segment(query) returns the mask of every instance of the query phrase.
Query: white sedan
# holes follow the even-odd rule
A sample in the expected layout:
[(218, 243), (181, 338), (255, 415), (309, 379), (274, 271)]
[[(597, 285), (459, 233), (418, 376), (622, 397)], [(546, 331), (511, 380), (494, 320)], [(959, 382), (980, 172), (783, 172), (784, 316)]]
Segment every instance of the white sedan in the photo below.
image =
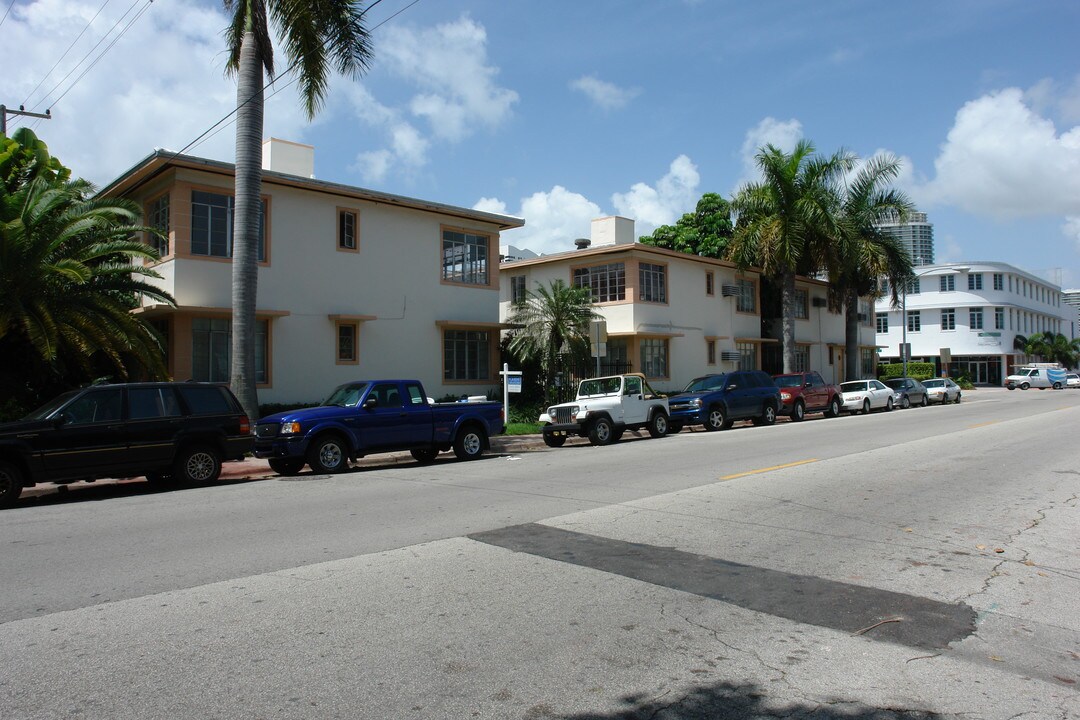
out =
[(938, 403), (945, 404), (951, 402), (955, 402), (959, 403), (961, 400), (961, 389), (954, 381), (949, 378), (939, 378), (922, 381), (927, 391), (928, 401), (931, 403)]
[(890, 411), (894, 408), (893, 390), (877, 380), (846, 381), (840, 385), (843, 401), (843, 408), (853, 414), (860, 412), (867, 413), (872, 409), (883, 409)]
[(1072, 373), (1066, 374), (1066, 388), (1080, 388), (1080, 375)]

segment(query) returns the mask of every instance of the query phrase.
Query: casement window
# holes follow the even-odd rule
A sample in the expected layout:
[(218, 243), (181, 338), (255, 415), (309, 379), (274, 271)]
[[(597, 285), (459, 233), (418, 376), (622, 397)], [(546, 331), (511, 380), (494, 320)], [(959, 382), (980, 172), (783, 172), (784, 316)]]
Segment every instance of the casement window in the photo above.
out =
[(527, 295), (526, 290), (526, 275), (511, 276), (511, 303), (517, 305), (523, 304), (526, 300)]
[[(197, 381), (220, 382), (229, 382), (231, 374), (230, 358), (231, 352), (231, 320), (224, 318), (192, 318), (192, 378)], [(257, 384), (268, 384), (268, 359), (269, 353), (268, 342), (269, 320), (255, 320), (255, 371)]]
[(740, 356), (738, 370), (757, 370), (757, 343), (743, 343), (736, 343), (736, 350), (739, 352)]
[(889, 330), (888, 325), (888, 313), (876, 313), (876, 333), (888, 333)]
[(982, 330), (984, 326), (983, 308), (979, 307), (974, 307), (969, 309), (969, 324), (971, 330)]
[(1001, 330), (1005, 329), (1004, 308), (999, 307), (995, 309), (995, 330)]
[(716, 341), (711, 339), (706, 341), (707, 365), (716, 365)]
[(955, 291), (955, 275), (944, 275), (939, 278), (939, 290), (942, 292), (950, 292)]
[(907, 312), (907, 328), (908, 332), (917, 332), (921, 331), (921, 311), (917, 310)]
[(646, 263), (642, 262), (639, 266), (639, 297), (640, 301), (663, 303), (667, 303), (666, 288), (666, 265)]
[(968, 290), (983, 290), (983, 274), (968, 274)]
[(455, 381), (490, 380), (490, 363), (491, 337), (488, 331), (445, 329), (444, 334), (444, 380)]
[(860, 365), (861, 371), (864, 377), (872, 377), (874, 374), (874, 351), (870, 348), (860, 348)]
[(354, 364), (358, 362), (358, 340), (359, 322), (338, 322), (336, 326), (337, 332), (337, 343), (336, 362), (339, 364)]
[[(193, 190), (191, 198), (192, 215), (191, 220), (191, 254), (213, 257), (231, 258), (233, 253), (233, 217), (235, 202), (233, 196), (222, 194)], [(256, 255), (258, 262), (264, 262), (266, 257), (265, 231), (267, 210), (266, 200), (261, 201)]]
[(948, 330), (955, 330), (955, 308), (943, 308), (941, 311), (941, 330), (945, 331)]
[(1004, 290), (1004, 275), (1001, 273), (993, 273), (993, 289), (997, 291)]
[(605, 302), (621, 301), (625, 299), (625, 264), (620, 262), (583, 268), (574, 268), (573, 273), (573, 286), (578, 287), (585, 287), (591, 291), (593, 301), (598, 303)]
[(756, 282), (752, 280), (744, 278), (737, 278), (736, 283), (739, 289), (739, 294), (737, 298), (736, 308), (737, 312), (752, 313), (757, 313), (757, 291)]
[(916, 278), (911, 280), (907, 288), (907, 294), (921, 294), (921, 278)]
[(150, 203), (146, 213), (146, 225), (161, 233), (160, 237), (152, 234), (148, 235), (148, 243), (163, 257), (169, 254), (169, 225), (170, 199), (169, 195), (165, 194)]
[(355, 210), (342, 209), (338, 209), (338, 236), (337, 245), (338, 249), (343, 250), (354, 251), (358, 249), (358, 214)]
[(444, 229), (442, 249), (442, 277), (444, 281), (469, 285), (489, 285), (489, 250), (490, 240), (489, 236), (460, 231)]
[(705, 273), (706, 277), (706, 296), (715, 296), (715, 279), (713, 271), (708, 271)]
[(662, 338), (645, 338), (640, 341), (641, 367), (646, 377), (655, 378), (668, 378), (669, 340)]
[(807, 290), (803, 289), (796, 289), (794, 297), (795, 303), (794, 312), (796, 319), (809, 319), (809, 295)]
[(806, 345), (796, 345), (794, 355), (795, 365), (794, 372), (807, 372), (810, 366), (809, 359), (809, 355), (810, 347)]
[(872, 326), (872, 308), (870, 302), (866, 300), (859, 300), (858, 305), (858, 319), (860, 324), (866, 326)]

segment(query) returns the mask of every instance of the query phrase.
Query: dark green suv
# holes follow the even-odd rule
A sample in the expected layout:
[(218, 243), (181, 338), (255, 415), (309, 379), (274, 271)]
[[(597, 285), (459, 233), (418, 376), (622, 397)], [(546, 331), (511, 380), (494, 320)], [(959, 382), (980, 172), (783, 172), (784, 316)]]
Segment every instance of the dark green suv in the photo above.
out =
[(161, 382), (97, 385), (65, 393), (17, 422), (0, 424), (0, 507), (9, 507), (17, 501), (22, 489), (41, 482), (67, 483), (107, 477), (129, 477), (143, 475), (153, 481), (171, 480), (180, 483), (203, 483), (217, 480), (223, 460), (240, 459), (254, 447), (249, 420), (226, 385), (198, 382)]

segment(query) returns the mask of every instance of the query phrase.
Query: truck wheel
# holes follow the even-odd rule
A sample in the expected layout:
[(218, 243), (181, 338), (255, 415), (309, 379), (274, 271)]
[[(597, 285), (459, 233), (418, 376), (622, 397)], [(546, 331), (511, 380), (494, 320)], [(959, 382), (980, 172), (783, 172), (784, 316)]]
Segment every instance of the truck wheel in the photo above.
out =
[(553, 433), (544, 433), (543, 436), (544, 443), (549, 447), (556, 448), (562, 447), (565, 443), (567, 439), (565, 435), (556, 435)]
[(593, 422), (589, 432), (589, 437), (590, 443), (596, 446), (602, 446), (610, 444), (614, 440), (613, 435), (613, 427), (611, 421), (606, 418), (602, 417)]
[(218, 451), (208, 446), (191, 446), (182, 449), (175, 459), (172, 476), (180, 484), (187, 485), (211, 483), (217, 480), (221, 471), (221, 461)]
[(453, 449), (457, 458), (461, 460), (473, 460), (479, 458), (483, 451), (485, 443), (485, 439), (483, 431), (473, 426), (468, 426), (460, 431), (454, 442)]
[(625, 431), (625, 427), (615, 427), (612, 432), (612, 443), (620, 441), (623, 436)]
[(427, 464), (433, 462), (438, 454), (438, 450), (434, 448), (417, 448), (410, 451), (413, 458), (420, 464)]
[(1062, 389), (1062, 385), (1060, 382), (1056, 382), (1052, 385), (1054, 390), (1058, 390)]
[(649, 433), (652, 438), (661, 438), (668, 434), (669, 428), (668, 416), (662, 412), (655, 412), (650, 420), (648, 424), (648, 429)]
[(0, 508), (9, 508), (15, 505), (21, 493), (23, 484), (22, 474), (16, 466), (7, 462), (0, 462)]
[(833, 418), (839, 416), (841, 411), (839, 400), (835, 397), (833, 397), (828, 408), (824, 413), (825, 417)]
[(709, 413), (706, 419), (705, 426), (707, 431), (716, 431), (729, 428), (733, 422), (727, 417), (723, 408), (717, 404), (709, 408)]
[(805, 404), (801, 401), (796, 401), (792, 408), (790, 419), (795, 422), (802, 421), (805, 417)]
[(759, 426), (766, 426), (773, 425), (776, 420), (776, 408), (771, 404), (766, 404), (763, 408), (762, 414), (758, 417), (752, 419), (752, 424)]
[(1023, 382), (1020, 386), (1021, 391), (1022, 390), (1027, 390), (1030, 388), (1030, 384), (1026, 382)]
[(294, 476), (298, 474), (305, 464), (302, 459), (282, 458), (268, 459), (268, 466), (277, 474), (283, 476)]
[(339, 435), (326, 435), (316, 440), (309, 450), (307, 460), (313, 471), (317, 474), (332, 474), (342, 472), (348, 468), (348, 457), (346, 445)]

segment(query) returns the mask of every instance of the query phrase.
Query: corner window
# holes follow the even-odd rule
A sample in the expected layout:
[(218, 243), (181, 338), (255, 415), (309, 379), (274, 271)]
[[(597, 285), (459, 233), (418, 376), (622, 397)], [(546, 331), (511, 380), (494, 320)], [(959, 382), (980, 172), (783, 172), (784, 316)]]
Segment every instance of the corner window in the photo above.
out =
[(640, 286), (639, 297), (640, 301), (663, 303), (667, 303), (666, 288), (666, 265), (643, 263), (639, 263), (639, 282)]
[(866, 377), (870, 377), (874, 375), (874, 351), (869, 348), (860, 348), (860, 366), (862, 374)]
[(625, 299), (625, 263), (612, 263), (610, 264), (581, 268), (574, 268), (573, 273), (573, 286), (589, 288), (595, 303), (621, 301)]
[(794, 354), (795, 366), (795, 372), (806, 372), (809, 367), (809, 354), (810, 348), (806, 345), (796, 345)]
[(741, 342), (736, 344), (736, 349), (740, 355), (738, 370), (753, 370), (757, 369), (757, 344)]
[(338, 364), (353, 364), (358, 362), (358, 334), (359, 324), (355, 322), (337, 322), (337, 353), (336, 360)]
[(756, 283), (752, 280), (744, 278), (738, 278), (736, 282), (739, 292), (737, 299), (736, 309), (738, 312), (751, 313), (757, 313), (757, 308), (756, 302), (757, 298)]
[[(218, 382), (229, 382), (231, 373), (230, 361), (231, 349), (231, 320), (226, 318), (192, 318), (192, 378), (197, 381)], [(269, 320), (255, 320), (255, 344), (256, 384), (268, 384), (268, 346)]]
[(343, 250), (354, 251), (358, 249), (358, 212), (346, 209), (338, 209), (338, 242), (337, 246), (339, 250)]
[[(235, 203), (233, 196), (202, 191), (192, 191), (191, 200), (191, 254), (213, 257), (231, 258), (233, 253), (233, 215)], [(266, 200), (262, 200), (260, 213), (256, 254), (258, 262), (265, 262), (265, 229), (267, 210)]]
[(147, 225), (160, 233), (160, 237), (153, 234), (148, 234), (148, 242), (163, 258), (169, 254), (169, 223), (170, 201), (169, 195), (165, 194), (150, 203), (146, 211)]
[(888, 313), (878, 313), (876, 316), (876, 333), (888, 333), (889, 329), (888, 324)]
[(442, 280), (450, 282), (471, 285), (489, 285), (489, 251), (490, 237), (467, 232), (444, 229), (442, 245)]
[(1004, 290), (1004, 277), (1002, 273), (993, 273), (993, 289), (997, 291)]
[(488, 331), (455, 330), (447, 329), (444, 333), (444, 379), (452, 381), (490, 380), (490, 337)]
[(640, 350), (641, 354), (641, 364), (642, 370), (646, 377), (663, 378), (668, 378), (668, 355), (669, 343), (668, 339), (652, 338), (646, 338), (641, 340)]

